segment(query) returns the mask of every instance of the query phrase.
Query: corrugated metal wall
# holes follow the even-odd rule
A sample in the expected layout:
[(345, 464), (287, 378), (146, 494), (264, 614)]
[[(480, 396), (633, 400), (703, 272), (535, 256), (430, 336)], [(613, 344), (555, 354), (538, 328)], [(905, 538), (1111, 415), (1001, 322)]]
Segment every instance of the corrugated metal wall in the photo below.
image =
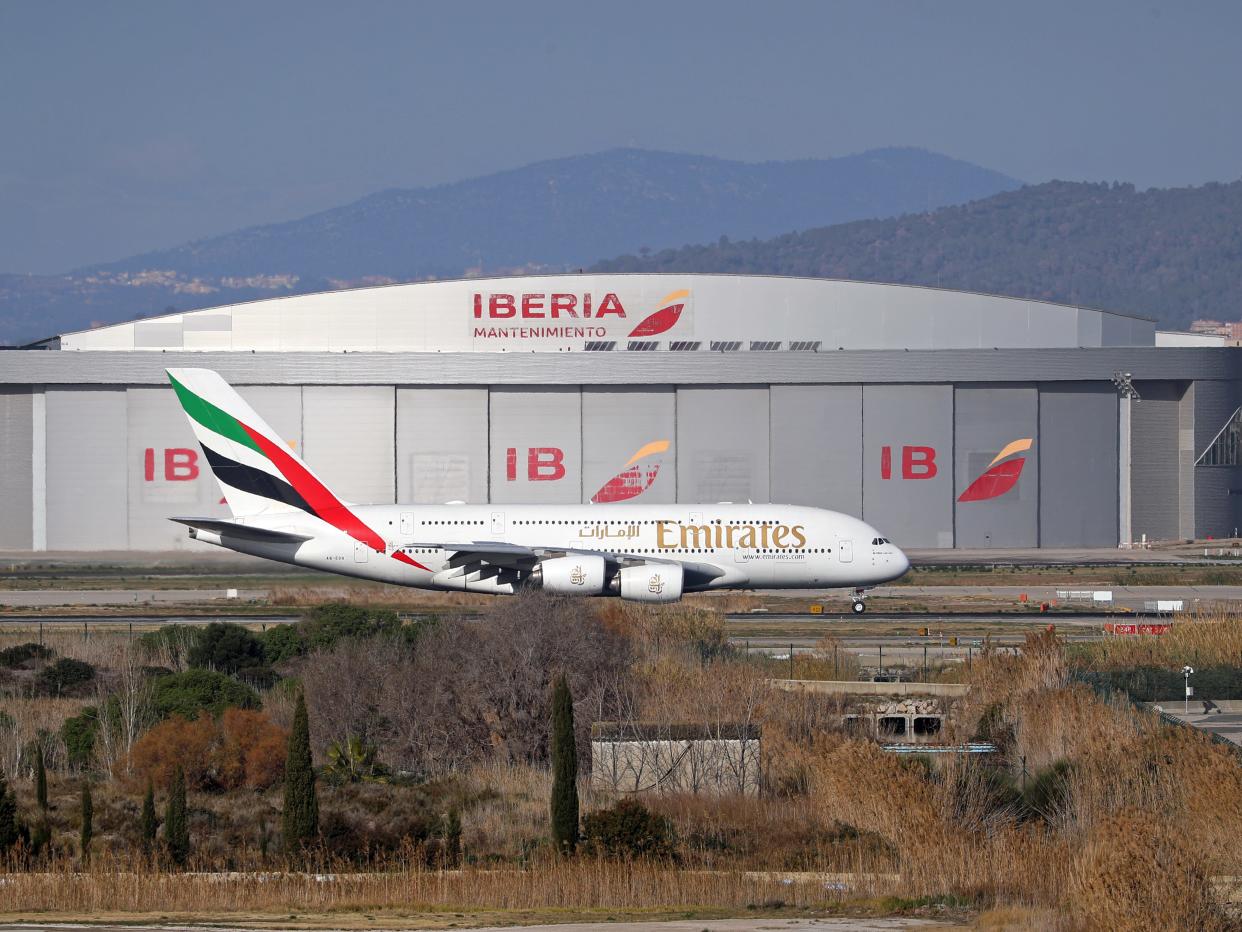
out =
[(305, 386), (302, 391), (304, 456), (327, 486), (344, 500), (361, 503), (390, 503), (395, 501), (395, 388), (390, 386)]
[(96, 550), (125, 549), (128, 545), (127, 430), (127, 391), (122, 388), (48, 388), (46, 392), (47, 545), (50, 550)]
[(785, 386), (773, 385), (771, 389), (771, 500), (777, 502), (818, 506), (857, 516), (862, 514), (862, 386)]
[[(1038, 392), (1033, 386), (993, 386), (958, 387), (955, 392), (955, 502), (956, 546), (963, 548), (1009, 547), (1026, 548), (1038, 546), (1039, 458)], [(994, 458), (1010, 443), (1019, 440), (1032, 440), (1031, 450), (1006, 457), (1005, 462), (1013, 463), (1022, 460), (1017, 482), (1012, 489), (997, 497), (983, 500), (956, 501), (991, 465)]]
[[(1242, 488), (1242, 470), (1233, 466), (1196, 466), (1194, 470), (1195, 536), (1199, 538), (1234, 536), (1242, 522), (1238, 514), (1242, 495), (1231, 495), (1231, 489)], [(1194, 418), (1194, 459), (1199, 459), (1239, 405), (1237, 383), (1205, 380), (1196, 382), (1193, 402)]]
[(1179, 421), (1183, 390), (1182, 384), (1168, 382), (1137, 382), (1135, 386), (1141, 396), (1141, 402), (1131, 402), (1131, 501), (1131, 532), (1133, 540), (1140, 541), (1145, 533), (1148, 540), (1165, 540), (1179, 537), (1180, 464), (1179, 449)]
[(492, 388), (490, 399), (491, 435), (490, 467), (491, 501), (499, 503), (576, 503), (582, 501), (581, 394), (578, 388), (559, 386), (530, 389)]
[(1044, 547), (1115, 547), (1118, 541), (1118, 396), (1113, 386), (1088, 383), (1059, 383), (1040, 385), (1039, 457), (1040, 515), (1040, 545)]
[(406, 503), (437, 504), (453, 501), (484, 502), (488, 497), (488, 458), (489, 454), (488, 393), (486, 388), (403, 388), (397, 388), (396, 454), (397, 458), (397, 501)]
[(33, 548), (33, 398), (30, 390), (23, 388), (0, 388), (0, 549), (23, 550)]
[(953, 547), (953, 388), (948, 385), (899, 386), (863, 386), (863, 518), (901, 547)]
[(676, 446), (678, 458), (677, 497), (680, 502), (698, 503), (770, 501), (769, 454), (769, 393), (767, 388), (680, 388), (677, 394), (677, 431)]

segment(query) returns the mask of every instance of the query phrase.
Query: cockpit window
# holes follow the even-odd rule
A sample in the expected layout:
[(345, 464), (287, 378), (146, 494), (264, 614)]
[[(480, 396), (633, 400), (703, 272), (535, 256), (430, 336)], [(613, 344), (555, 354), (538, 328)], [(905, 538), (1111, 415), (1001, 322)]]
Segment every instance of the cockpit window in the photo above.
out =
[(873, 538), (872, 545), (883, 545), (891, 543), (889, 539), (883, 538)]

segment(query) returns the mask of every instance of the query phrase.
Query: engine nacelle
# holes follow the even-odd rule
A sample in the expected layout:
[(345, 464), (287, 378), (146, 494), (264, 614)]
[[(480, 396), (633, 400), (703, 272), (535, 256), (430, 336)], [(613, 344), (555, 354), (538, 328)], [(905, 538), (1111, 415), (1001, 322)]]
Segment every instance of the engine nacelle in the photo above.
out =
[(684, 576), (683, 568), (676, 564), (651, 563), (639, 566), (622, 567), (617, 576), (616, 585), (621, 599), (652, 603), (665, 603), (678, 601), (683, 594)]
[(548, 592), (570, 595), (597, 595), (605, 592), (606, 565), (604, 557), (586, 554), (580, 555), (571, 554), (566, 556), (542, 561), (532, 573), (532, 581)]

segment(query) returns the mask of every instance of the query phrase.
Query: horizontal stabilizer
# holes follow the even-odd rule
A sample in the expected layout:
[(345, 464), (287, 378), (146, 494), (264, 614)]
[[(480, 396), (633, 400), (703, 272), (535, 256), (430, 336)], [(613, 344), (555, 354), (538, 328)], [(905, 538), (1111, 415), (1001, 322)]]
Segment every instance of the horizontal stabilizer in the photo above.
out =
[(204, 518), (174, 517), (169, 520), (194, 528), (207, 531), (239, 539), (273, 543), (300, 543), (311, 539), (311, 535), (244, 525), (225, 520)]

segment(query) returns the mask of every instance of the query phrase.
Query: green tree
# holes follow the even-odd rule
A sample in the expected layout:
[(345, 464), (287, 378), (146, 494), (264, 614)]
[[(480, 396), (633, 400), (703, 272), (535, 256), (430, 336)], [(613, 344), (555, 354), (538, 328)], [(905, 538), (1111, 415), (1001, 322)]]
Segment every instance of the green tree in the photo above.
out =
[(36, 802), (41, 812), (46, 814), (49, 808), (48, 799), (47, 779), (43, 746), (40, 740), (36, 745), (35, 772), (35, 790)]
[(551, 798), (551, 826), (554, 845), (561, 852), (573, 852), (576, 848), (579, 836), (579, 802), (577, 790), (578, 767), (573, 715), (573, 701), (567, 681), (563, 675), (556, 680), (552, 702), (552, 723), (551, 752), (553, 775)]
[(315, 839), (319, 832), (318, 817), (318, 805), (310, 746), (308, 716), (304, 694), (299, 694), (289, 741), (284, 781), (284, 797), (282, 813), (282, 828), (286, 852), (292, 853), (304, 847)]
[(83, 780), (81, 794), (80, 821), (80, 849), (82, 861), (87, 862), (90, 856), (90, 848), (93, 837), (93, 802), (89, 780)]
[(239, 625), (216, 622), (199, 629), (188, 654), (188, 665), (197, 668), (208, 668), (230, 674), (236, 673), (240, 670), (263, 666), (265, 662), (264, 649), (259, 639), (247, 629)]
[(141, 847), (144, 857), (150, 859), (154, 852), (157, 829), (157, 820), (155, 806), (153, 784), (149, 779), (141, 810), (140, 829)]
[(10, 789), (2, 771), (0, 771), (0, 853), (7, 851), (16, 845), (20, 837), (20, 828), (18, 824), (16, 798), (14, 793)]
[(58, 697), (64, 693), (93, 680), (96, 674), (95, 668), (91, 664), (71, 658), (62, 658), (42, 669), (36, 678), (36, 685), (44, 694)]
[(87, 706), (78, 715), (65, 719), (61, 729), (61, 735), (66, 748), (68, 763), (75, 768), (84, 768), (90, 764), (100, 725), (98, 709), (93, 706)]
[(161, 719), (177, 713), (188, 719), (196, 718), (199, 712), (205, 710), (218, 717), (227, 707), (255, 709), (260, 705), (259, 697), (254, 690), (223, 673), (202, 669), (190, 669), (183, 672), (156, 677), (153, 685), (152, 703)]
[(169, 857), (176, 865), (184, 867), (188, 860), (190, 846), (185, 779), (183, 770), (179, 765), (174, 772), (166, 807), (164, 825), (164, 838)]
[(639, 858), (655, 859), (671, 857), (674, 852), (672, 827), (668, 820), (650, 811), (638, 800), (628, 797), (622, 799), (613, 806), (590, 813), (583, 819), (584, 844), (591, 852), (609, 857), (626, 859)]

